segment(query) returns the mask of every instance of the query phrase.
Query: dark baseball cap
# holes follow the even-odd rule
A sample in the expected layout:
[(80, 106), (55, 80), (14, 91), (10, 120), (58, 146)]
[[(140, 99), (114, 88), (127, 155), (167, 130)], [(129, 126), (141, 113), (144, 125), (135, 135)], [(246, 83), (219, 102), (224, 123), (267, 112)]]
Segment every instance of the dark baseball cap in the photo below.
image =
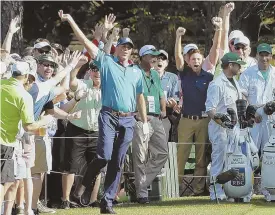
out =
[(62, 45), (57, 43), (52, 43), (51, 46), (52, 47), (57, 50), (59, 50), (63, 53), (64, 52), (63, 49)]
[(117, 45), (117, 46), (120, 45), (127, 44), (127, 43), (131, 45), (133, 49), (134, 45), (133, 42), (129, 37), (121, 37), (123, 38), (119, 38)]
[(228, 52), (230, 53), (227, 53), (223, 56), (221, 60), (223, 64), (230, 63), (235, 63), (240, 65), (244, 65), (247, 64), (243, 61), (242, 60), (238, 54), (232, 52)]

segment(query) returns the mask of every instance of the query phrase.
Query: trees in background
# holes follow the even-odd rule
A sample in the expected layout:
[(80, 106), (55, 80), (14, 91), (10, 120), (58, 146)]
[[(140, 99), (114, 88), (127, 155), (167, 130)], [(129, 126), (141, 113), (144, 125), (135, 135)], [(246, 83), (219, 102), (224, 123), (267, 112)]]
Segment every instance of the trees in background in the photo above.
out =
[[(125, 27), (129, 27), (131, 31), (130, 35), (138, 48), (145, 44), (153, 44), (159, 48), (167, 50), (172, 58), (174, 50), (175, 32), (178, 26), (182, 26), (188, 29), (184, 38), (184, 43), (193, 42), (201, 45), (207, 52), (211, 46), (213, 33), (213, 28), (210, 20), (214, 16), (218, 15), (220, 6), (226, 3), (225, 1), (219, 1), (215, 2), (211, 1), (198, 2), (184, 1), (186, 2), (172, 1), (171, 2), (165, 1), (117, 1), (63, 2), (50, 2), (4, 1), (1, 6), (2, 17), (1, 26), (1, 36), (5, 35), (10, 19), (18, 13), (22, 14), (24, 9), (23, 22), (24, 44), (32, 44), (32, 40), (41, 37), (60, 43), (65, 46), (68, 46), (74, 38), (70, 27), (66, 24), (61, 23), (56, 12), (61, 9), (72, 14), (76, 21), (87, 35), (91, 36), (91, 31), (97, 22), (102, 21), (103, 16), (109, 13), (114, 13), (121, 28)], [(252, 1), (235, 2), (236, 7), (231, 16), (231, 29), (241, 29), (250, 39), (253, 43), (257, 43), (260, 39), (274, 43), (275, 31), (275, 25), (274, 2)], [(22, 40), (17, 43), (13, 43), (13, 48), (20, 50)], [(17, 37), (22, 39), (22, 30)]]

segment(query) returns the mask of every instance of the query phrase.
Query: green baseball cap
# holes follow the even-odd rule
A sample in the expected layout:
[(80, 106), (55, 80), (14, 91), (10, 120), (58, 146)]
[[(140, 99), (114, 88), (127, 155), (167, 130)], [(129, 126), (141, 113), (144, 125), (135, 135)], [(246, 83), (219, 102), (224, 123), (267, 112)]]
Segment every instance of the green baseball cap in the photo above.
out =
[(50, 54), (41, 54), (41, 55), (37, 57), (37, 59), (38, 63), (45, 62), (50, 62), (54, 63), (54, 64), (56, 68), (57, 64), (54, 59), (52, 55)]
[(272, 54), (272, 48), (269, 44), (265, 43), (261, 43), (263, 44), (259, 44), (257, 47), (257, 53), (264, 52), (268, 52), (266, 53)]
[(228, 52), (230, 53), (227, 53), (223, 56), (221, 60), (223, 64), (230, 63), (235, 63), (240, 65), (244, 65), (247, 64), (243, 61), (242, 60), (239, 56), (238, 54), (232, 52)]

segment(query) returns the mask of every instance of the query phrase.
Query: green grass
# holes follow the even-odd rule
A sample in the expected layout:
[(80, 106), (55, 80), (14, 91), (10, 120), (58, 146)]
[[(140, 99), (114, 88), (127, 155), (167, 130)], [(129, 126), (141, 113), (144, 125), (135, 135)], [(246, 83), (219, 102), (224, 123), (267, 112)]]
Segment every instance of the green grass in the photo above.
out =
[[(117, 206), (113, 209), (119, 214), (124, 215), (247, 215), (275, 215), (275, 202), (268, 203), (261, 197), (257, 197), (252, 199), (251, 203), (234, 203), (224, 202), (219, 205), (209, 200), (209, 197), (184, 197), (182, 198), (172, 199), (168, 199), (164, 201), (151, 203), (148, 205), (142, 205), (131, 203), (124, 203), (123, 205)], [(81, 208), (77, 209), (62, 210), (58, 209), (55, 215), (95, 215), (99, 214), (99, 208)]]

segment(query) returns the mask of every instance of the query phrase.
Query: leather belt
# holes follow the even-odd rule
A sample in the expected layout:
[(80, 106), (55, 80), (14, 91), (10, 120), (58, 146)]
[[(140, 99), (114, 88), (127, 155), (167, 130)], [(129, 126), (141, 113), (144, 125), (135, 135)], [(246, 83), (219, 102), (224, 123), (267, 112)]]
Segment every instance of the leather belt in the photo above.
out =
[(149, 116), (160, 117), (160, 114), (148, 113), (146, 114)]
[(104, 106), (103, 105), (102, 110), (105, 111), (110, 112), (113, 116), (124, 117), (134, 116), (134, 113), (130, 112), (123, 112), (114, 110), (111, 108)]
[(196, 115), (187, 115), (183, 114), (182, 117), (187, 118), (193, 120), (198, 120), (201, 119), (206, 118), (208, 117), (204, 117)]

